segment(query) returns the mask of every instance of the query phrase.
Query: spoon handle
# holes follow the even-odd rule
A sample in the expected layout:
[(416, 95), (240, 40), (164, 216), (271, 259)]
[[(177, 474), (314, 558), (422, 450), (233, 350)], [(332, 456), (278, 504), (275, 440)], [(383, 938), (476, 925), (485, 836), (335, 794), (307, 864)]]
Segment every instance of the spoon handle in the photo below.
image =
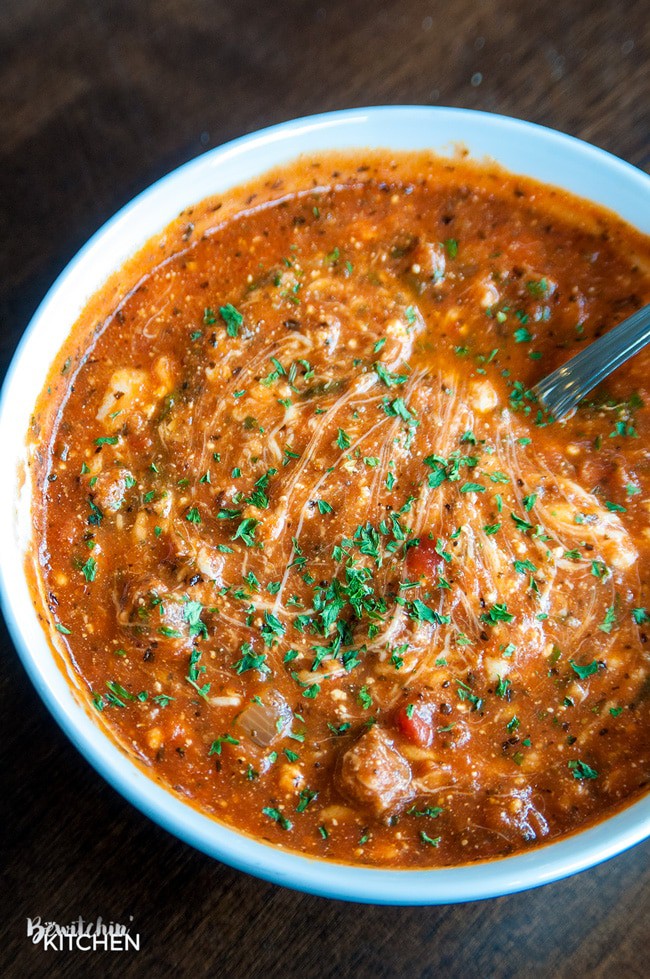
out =
[(607, 333), (586, 347), (538, 383), (533, 390), (556, 420), (560, 419), (570, 411), (601, 381), (650, 342), (650, 305), (646, 305)]

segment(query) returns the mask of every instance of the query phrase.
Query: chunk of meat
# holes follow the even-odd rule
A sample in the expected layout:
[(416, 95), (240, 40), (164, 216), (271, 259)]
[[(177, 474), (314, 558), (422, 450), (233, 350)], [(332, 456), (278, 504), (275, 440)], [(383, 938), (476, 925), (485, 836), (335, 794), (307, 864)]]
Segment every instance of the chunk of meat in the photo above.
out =
[(411, 263), (410, 271), (422, 286), (431, 285), (436, 286), (444, 280), (446, 269), (446, 252), (444, 246), (438, 242), (419, 241), (410, 255)]
[(102, 472), (95, 478), (92, 488), (93, 501), (105, 513), (118, 510), (122, 505), (125, 493), (129, 485), (133, 485), (134, 481), (129, 471), (121, 468)]
[(489, 381), (485, 380), (471, 382), (469, 389), (470, 404), (475, 411), (480, 414), (486, 414), (494, 410), (498, 406), (499, 400), (497, 391)]
[(128, 419), (131, 429), (138, 422), (150, 418), (157, 409), (158, 401), (173, 389), (177, 367), (171, 358), (164, 356), (157, 359), (152, 369), (148, 371), (132, 368), (120, 368), (111, 375), (96, 417), (109, 430), (118, 431)]
[(146, 398), (148, 377), (144, 370), (122, 368), (117, 370), (112, 374), (101, 405), (97, 413), (97, 419), (105, 424), (109, 429), (118, 429), (123, 423), (125, 418), (132, 410), (140, 407)]
[(386, 731), (377, 725), (373, 725), (343, 756), (338, 778), (341, 791), (346, 796), (362, 805), (377, 818), (384, 817), (397, 809), (411, 794), (411, 770), (407, 761), (397, 749)]
[(196, 603), (189, 602), (181, 594), (171, 591), (163, 581), (152, 575), (134, 577), (126, 584), (119, 598), (118, 620), (121, 625), (136, 629), (140, 633), (146, 633), (158, 641), (165, 641), (182, 647), (188, 645), (193, 635), (199, 635), (204, 627), (196, 614)]

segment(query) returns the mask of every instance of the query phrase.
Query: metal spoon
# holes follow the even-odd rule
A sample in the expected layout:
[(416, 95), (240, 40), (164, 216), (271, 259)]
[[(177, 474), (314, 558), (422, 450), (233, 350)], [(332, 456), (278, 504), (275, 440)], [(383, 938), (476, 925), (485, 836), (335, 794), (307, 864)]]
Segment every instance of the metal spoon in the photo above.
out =
[(606, 334), (590, 344), (534, 386), (533, 391), (556, 420), (565, 416), (600, 382), (650, 342), (650, 305), (646, 305)]

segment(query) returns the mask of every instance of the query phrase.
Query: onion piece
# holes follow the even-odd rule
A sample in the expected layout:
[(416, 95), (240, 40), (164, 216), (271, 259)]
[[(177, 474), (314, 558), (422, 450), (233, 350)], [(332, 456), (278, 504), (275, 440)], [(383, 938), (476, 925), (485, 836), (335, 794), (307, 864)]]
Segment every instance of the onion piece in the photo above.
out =
[(292, 711), (284, 698), (278, 691), (272, 690), (265, 697), (265, 702), (254, 702), (247, 706), (237, 719), (238, 726), (257, 744), (262, 747), (267, 747), (287, 733), (291, 726), (292, 720)]

